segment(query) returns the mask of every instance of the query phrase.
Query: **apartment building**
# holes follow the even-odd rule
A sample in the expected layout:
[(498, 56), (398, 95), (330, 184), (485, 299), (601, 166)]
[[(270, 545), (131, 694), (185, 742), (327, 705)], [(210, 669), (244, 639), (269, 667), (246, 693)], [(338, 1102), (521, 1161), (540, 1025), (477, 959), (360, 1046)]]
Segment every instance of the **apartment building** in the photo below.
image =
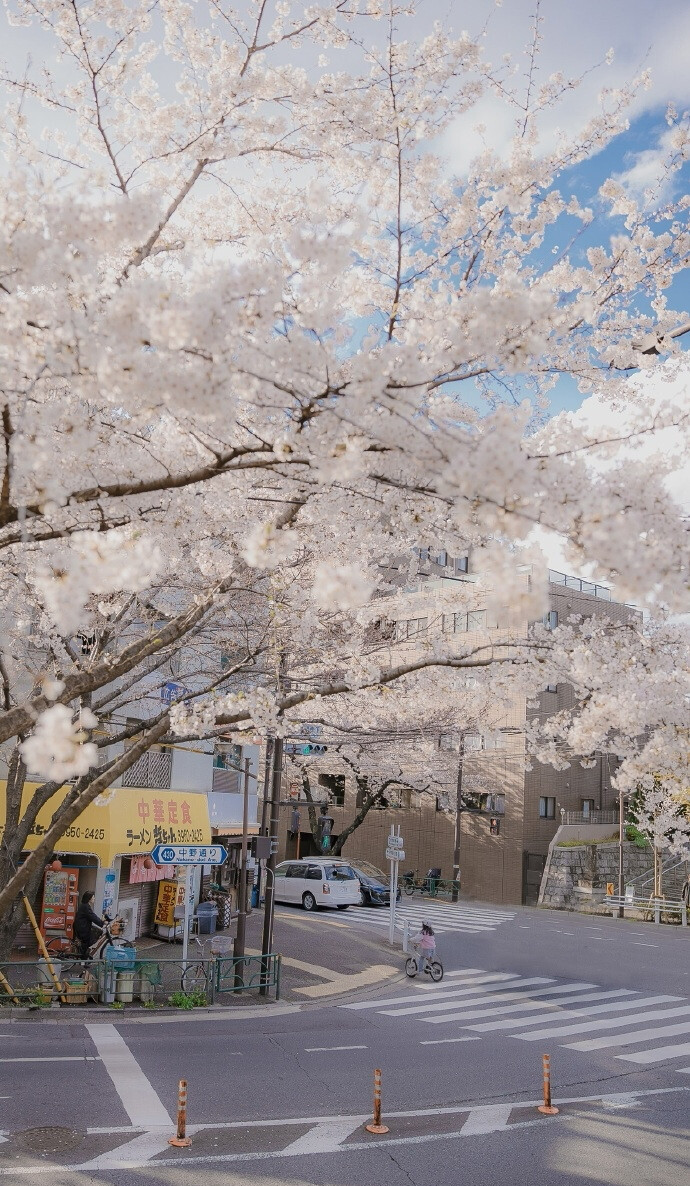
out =
[[(565, 683), (542, 688), (529, 703), (519, 697), (481, 724), (457, 721), (450, 741), (456, 756), (447, 762), (449, 786), (437, 796), (400, 793), (390, 798), (387, 805), (372, 809), (358, 829), (346, 841), (342, 855), (384, 865), (385, 840), (393, 823), (402, 827), (406, 856), (404, 868), (425, 872), (432, 866), (441, 867), (444, 878), (453, 876), (453, 856), (456, 826), (460, 828), (460, 866), (463, 891), (475, 898), (497, 903), (535, 903), (549, 845), (566, 811), (597, 819), (602, 812), (614, 818), (618, 804), (610, 783), (617, 764), (609, 755), (597, 755), (596, 767), (583, 768), (575, 757), (563, 772), (533, 761), (529, 770), (525, 759), (525, 726), (530, 721), (573, 706), (573, 689)], [(445, 552), (418, 549), (421, 571), (410, 580), (406, 564), (385, 571), (396, 591), (382, 602), (382, 618), (376, 627), (382, 639), (388, 636), (411, 655), (436, 634), (443, 633), (447, 644), (489, 646), (500, 629), (502, 641), (524, 637), (528, 623), (511, 605), (493, 615), (481, 602), (481, 594), (468, 557), (452, 558)], [(615, 624), (640, 615), (634, 608), (614, 601), (608, 588), (550, 570), (545, 624), (552, 629), (572, 615), (602, 615)], [(353, 779), (343, 778), (335, 792), (326, 757), (314, 761), (314, 794), (328, 801), (335, 839), (354, 816), (361, 800)], [(289, 808), (281, 813), (280, 853), (289, 858), (297, 854), (297, 835), (289, 827)], [(305, 856), (314, 851), (312, 837), (302, 807), (298, 850)], [(456, 812), (456, 784), (461, 760), (463, 798), (480, 810)], [(442, 591), (443, 608), (439, 611), (428, 594)], [(290, 794), (299, 797), (299, 779), (293, 777)]]

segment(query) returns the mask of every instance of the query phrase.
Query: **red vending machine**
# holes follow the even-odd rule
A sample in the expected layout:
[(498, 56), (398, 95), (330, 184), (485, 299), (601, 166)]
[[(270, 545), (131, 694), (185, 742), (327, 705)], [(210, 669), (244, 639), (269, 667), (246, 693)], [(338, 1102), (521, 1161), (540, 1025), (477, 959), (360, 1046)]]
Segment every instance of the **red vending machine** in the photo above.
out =
[(68, 946), (73, 937), (73, 926), (78, 903), (78, 889), (79, 869), (66, 867), (58, 871), (48, 868), (45, 872), (40, 928), (45, 939), (62, 939), (64, 948)]

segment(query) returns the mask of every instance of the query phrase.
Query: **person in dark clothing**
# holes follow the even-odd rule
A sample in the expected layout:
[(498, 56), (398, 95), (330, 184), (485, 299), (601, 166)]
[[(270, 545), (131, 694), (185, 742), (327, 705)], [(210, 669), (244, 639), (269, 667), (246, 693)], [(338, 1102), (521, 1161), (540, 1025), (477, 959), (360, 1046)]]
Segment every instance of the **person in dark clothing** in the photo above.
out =
[(81, 902), (76, 912), (74, 924), (74, 934), (80, 944), (82, 957), (88, 959), (89, 949), (92, 943), (96, 941), (97, 935), (93, 933), (96, 927), (99, 934), (106, 922), (110, 920), (107, 914), (102, 919), (94, 912), (92, 904), (95, 896), (93, 892), (85, 892), (82, 896)]

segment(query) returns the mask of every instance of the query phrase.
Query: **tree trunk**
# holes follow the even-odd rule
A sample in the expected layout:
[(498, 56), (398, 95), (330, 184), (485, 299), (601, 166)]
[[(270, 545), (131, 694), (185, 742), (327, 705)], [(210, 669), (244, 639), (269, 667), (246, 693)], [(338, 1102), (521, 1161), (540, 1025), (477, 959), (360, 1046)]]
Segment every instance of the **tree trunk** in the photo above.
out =
[[(357, 829), (361, 825), (371, 809), (377, 801), (381, 799), (383, 788), (379, 788), (374, 791), (365, 791), (363, 802), (361, 807), (353, 819), (339, 835), (332, 849), (332, 855), (337, 856), (341, 854), (343, 846), (349, 838)], [(360, 780), (358, 777), (356, 785), (360, 786)]]

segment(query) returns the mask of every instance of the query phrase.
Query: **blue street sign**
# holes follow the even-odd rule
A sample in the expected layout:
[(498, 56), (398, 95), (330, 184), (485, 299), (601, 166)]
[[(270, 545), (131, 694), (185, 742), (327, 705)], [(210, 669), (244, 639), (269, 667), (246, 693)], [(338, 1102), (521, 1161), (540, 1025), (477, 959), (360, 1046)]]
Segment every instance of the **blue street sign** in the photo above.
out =
[(227, 860), (228, 850), (221, 844), (206, 845), (177, 845), (159, 844), (151, 851), (151, 857), (156, 864), (161, 865), (221, 865)]
[(182, 685), (172, 681), (169, 681), (161, 686), (160, 693), (161, 700), (165, 703), (173, 704), (184, 697), (191, 694), (189, 690)]

